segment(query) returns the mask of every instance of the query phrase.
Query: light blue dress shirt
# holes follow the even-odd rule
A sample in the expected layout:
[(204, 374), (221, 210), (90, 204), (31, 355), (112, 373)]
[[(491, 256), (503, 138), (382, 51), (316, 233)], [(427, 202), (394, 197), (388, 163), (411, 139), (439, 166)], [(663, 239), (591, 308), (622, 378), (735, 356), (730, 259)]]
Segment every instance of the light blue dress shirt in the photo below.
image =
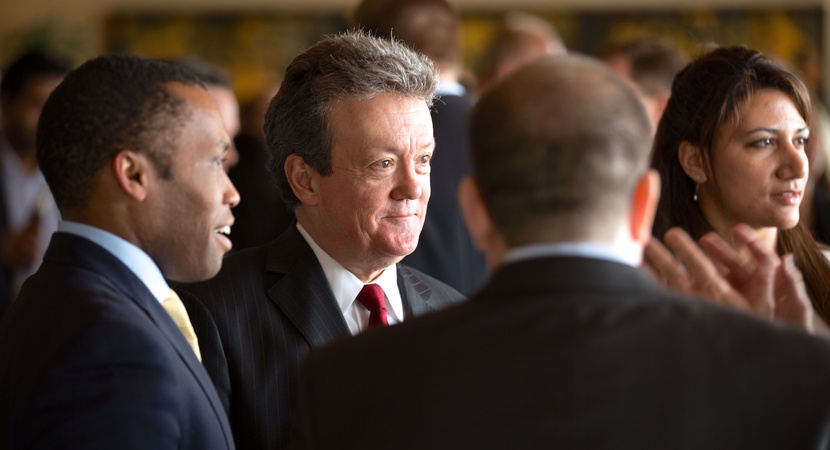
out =
[(516, 247), (507, 251), (504, 258), (504, 264), (531, 259), (554, 256), (573, 256), (605, 260), (619, 263), (635, 267), (639, 266), (642, 256), (632, 251), (623, 251), (615, 246), (581, 242), (576, 243), (561, 243), (539, 244)]
[(83, 224), (64, 220), (58, 224), (58, 231), (71, 234), (85, 238), (101, 246), (124, 264), (146, 285), (156, 299), (161, 303), (168, 297), (170, 289), (157, 265), (144, 251), (126, 240), (113, 234), (98, 228)]

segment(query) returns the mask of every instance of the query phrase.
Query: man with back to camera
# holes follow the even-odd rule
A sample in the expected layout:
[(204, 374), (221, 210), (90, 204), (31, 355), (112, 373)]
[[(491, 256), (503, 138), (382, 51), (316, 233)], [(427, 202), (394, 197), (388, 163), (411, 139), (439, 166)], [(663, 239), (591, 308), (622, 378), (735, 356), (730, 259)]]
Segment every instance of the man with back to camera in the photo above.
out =
[[(180, 287), (200, 300), (187, 303), (199, 339), (222, 344), (205, 354), (204, 362), (228, 410), (238, 448), (274, 450), (287, 444), (289, 421), (294, 406), (299, 365), (311, 348), (360, 332), (375, 324), (394, 324), (463, 300), (461, 295), (452, 288), (420, 272), (397, 263), (416, 247), (430, 196), (430, 163), (435, 145), (429, 109), (437, 83), (437, 74), (428, 60), (395, 41), (371, 37), (360, 31), (323, 39), (295, 59), (287, 69), (282, 86), (268, 108), (264, 128), (272, 158), (269, 169), (274, 173), (285, 201), (295, 210), (297, 221), (272, 243), (234, 253), (225, 259), (220, 275), (210, 281)], [(200, 313), (203, 304), (209, 314)]]
[(311, 352), (302, 371), (296, 423), (296, 448), (424, 449), (629, 448), (663, 449), (740, 448), (826, 448), (830, 438), (830, 344), (788, 326), (772, 324), (665, 290), (638, 268), (644, 244), (651, 239), (651, 225), (659, 194), (659, 177), (649, 167), (650, 120), (636, 95), (622, 79), (598, 62), (575, 56), (548, 57), (521, 69), (486, 94), (475, 107), (471, 122), (473, 178), (463, 181), (459, 196), (470, 231), (494, 268), (490, 283), (466, 303), (398, 326), (363, 335)]
[(0, 418), (0, 448), (157, 449), (234, 449), (234, 444), (226, 414), (209, 377), (197, 358), (199, 349), (183, 307), (164, 279), (195, 281), (215, 276), (231, 243), (225, 235), (234, 221), (230, 209), (240, 200), (221, 165), (230, 141), (214, 101), (194, 75), (175, 65), (129, 56), (108, 56), (90, 61), (71, 72), (45, 103), (37, 130), (37, 159), (63, 217), (37, 273), (28, 279), (0, 325)]

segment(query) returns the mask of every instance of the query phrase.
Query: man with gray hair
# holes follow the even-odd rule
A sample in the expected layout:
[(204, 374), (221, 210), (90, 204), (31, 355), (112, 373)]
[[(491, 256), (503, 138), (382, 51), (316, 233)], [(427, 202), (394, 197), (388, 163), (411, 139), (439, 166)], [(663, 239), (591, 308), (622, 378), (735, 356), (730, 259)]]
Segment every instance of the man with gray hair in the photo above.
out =
[(488, 275), (484, 256), (476, 249), (464, 224), (456, 196), (460, 180), (470, 173), (467, 126), (474, 101), (459, 82), (463, 70), (461, 50), (461, 21), (458, 11), (446, 0), (364, 0), (356, 8), (353, 19), (358, 26), (379, 37), (396, 38), (433, 61), (441, 79), (436, 92), (437, 97), (431, 109), (437, 159), (431, 175), (432, 199), (417, 249), (404, 259), (403, 263), (435, 277), (467, 295), (474, 292), (483, 285)]
[(643, 247), (651, 239), (651, 225), (659, 194), (659, 176), (649, 168), (650, 124), (643, 105), (625, 81), (598, 62), (575, 56), (548, 57), (519, 70), (487, 93), (475, 107), (471, 122), (473, 177), (462, 182), (459, 195), (469, 228), (494, 269), (490, 282), (468, 302), (404, 324), (337, 343), (309, 355), (303, 368), (299, 397), (296, 449), (352, 449), (503, 449), (560, 448), (593, 449), (826, 448), (830, 432), (830, 344), (801, 332), (667, 291), (638, 268)]
[(370, 326), (392, 324), (450, 305), (464, 298), (454, 289), (398, 262), (416, 248), (430, 197), (430, 163), (435, 143), (429, 110), (438, 80), (431, 62), (398, 42), (371, 37), (361, 32), (352, 32), (319, 41), (289, 64), (281, 88), (268, 107), (264, 129), (271, 157), (270, 166), (285, 200), (294, 210), (298, 221), (272, 243), (242, 251), (227, 258), (219, 275), (209, 282), (180, 287), (201, 301), (187, 303), (200, 342), (218, 342), (217, 347), (203, 347), (204, 362), (227, 408), (238, 448), (272, 450), (286, 445), (290, 415), (295, 399), (299, 365), (310, 350), (333, 340), (359, 333)]

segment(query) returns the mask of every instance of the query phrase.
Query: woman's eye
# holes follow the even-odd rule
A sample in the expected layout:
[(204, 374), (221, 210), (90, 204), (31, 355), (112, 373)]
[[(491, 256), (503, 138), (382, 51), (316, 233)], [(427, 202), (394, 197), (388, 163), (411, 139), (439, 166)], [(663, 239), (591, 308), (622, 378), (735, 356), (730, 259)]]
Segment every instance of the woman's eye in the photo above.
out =
[(773, 139), (771, 138), (765, 138), (757, 141), (752, 144), (753, 146), (758, 147), (764, 147), (769, 146), (773, 144)]
[(419, 162), (422, 164), (429, 164), (431, 160), (431, 155), (424, 155), (419, 158)]
[(797, 137), (795, 141), (796, 145), (803, 146), (805, 146), (809, 140), (809, 138), (805, 137)]
[(391, 165), (391, 161), (389, 160), (384, 160), (376, 163), (375, 162), (375, 166), (379, 167), (384, 169), (389, 167)]

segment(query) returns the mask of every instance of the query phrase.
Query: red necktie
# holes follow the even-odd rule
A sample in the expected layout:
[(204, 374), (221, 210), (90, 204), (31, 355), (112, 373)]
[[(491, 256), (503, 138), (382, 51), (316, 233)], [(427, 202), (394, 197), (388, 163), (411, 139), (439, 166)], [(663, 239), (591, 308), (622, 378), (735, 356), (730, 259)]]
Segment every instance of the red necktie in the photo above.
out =
[(356, 300), (366, 307), (370, 312), (369, 327), (378, 326), (387, 326), (388, 324), (385, 301), (385, 296), (381, 287), (376, 284), (366, 284), (362, 289), (358, 295)]

